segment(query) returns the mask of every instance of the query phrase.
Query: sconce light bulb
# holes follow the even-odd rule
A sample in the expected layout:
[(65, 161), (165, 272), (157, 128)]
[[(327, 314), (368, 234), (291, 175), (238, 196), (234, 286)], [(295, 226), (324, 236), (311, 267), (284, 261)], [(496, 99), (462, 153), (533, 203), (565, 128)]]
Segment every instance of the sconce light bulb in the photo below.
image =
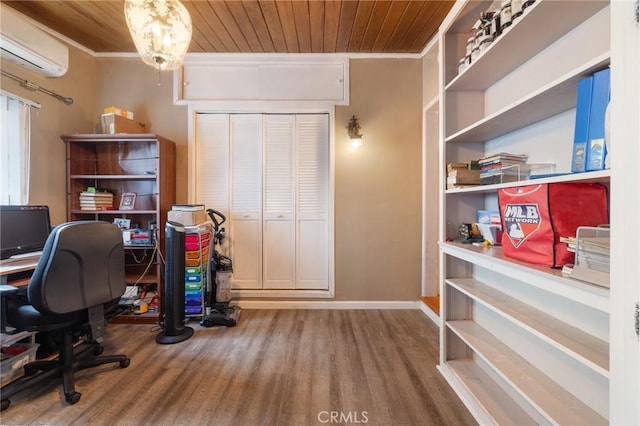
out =
[(362, 146), (363, 145), (363, 141), (361, 137), (356, 137), (358, 138), (351, 138), (351, 146), (354, 148), (358, 148)]

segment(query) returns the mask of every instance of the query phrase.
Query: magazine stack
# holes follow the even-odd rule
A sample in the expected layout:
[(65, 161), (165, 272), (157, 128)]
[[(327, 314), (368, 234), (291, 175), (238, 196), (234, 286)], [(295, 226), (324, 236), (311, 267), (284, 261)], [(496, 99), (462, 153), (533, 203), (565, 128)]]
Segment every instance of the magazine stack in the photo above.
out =
[(529, 178), (530, 168), (526, 163), (528, 156), (523, 154), (519, 155), (503, 152), (478, 159), (481, 170), (480, 175), (480, 183), (484, 185), (491, 184), (496, 184), (521, 181)]

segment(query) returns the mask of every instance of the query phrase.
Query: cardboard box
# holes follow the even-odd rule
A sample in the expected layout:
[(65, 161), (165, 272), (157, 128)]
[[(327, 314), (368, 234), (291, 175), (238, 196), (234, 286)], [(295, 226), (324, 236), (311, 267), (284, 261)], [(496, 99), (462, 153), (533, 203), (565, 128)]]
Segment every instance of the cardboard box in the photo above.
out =
[(172, 210), (168, 212), (168, 221), (175, 222), (181, 224), (184, 226), (192, 226), (201, 224), (207, 222), (207, 215), (205, 210), (186, 211), (180, 210)]
[(104, 134), (131, 133), (145, 133), (145, 128), (143, 124), (134, 121), (113, 113), (109, 113), (107, 114), (102, 114), (101, 119), (102, 129)]
[(134, 116), (132, 111), (125, 110), (125, 109), (113, 106), (111, 106), (103, 109), (103, 113), (105, 114), (112, 113), (122, 116), (131, 120), (134, 120)]

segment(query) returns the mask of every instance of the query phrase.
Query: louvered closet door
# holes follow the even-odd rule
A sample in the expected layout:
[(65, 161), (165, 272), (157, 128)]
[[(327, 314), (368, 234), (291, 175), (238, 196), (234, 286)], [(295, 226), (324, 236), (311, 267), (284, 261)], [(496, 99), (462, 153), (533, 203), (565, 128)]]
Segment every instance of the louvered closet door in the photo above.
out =
[(262, 289), (262, 146), (263, 142), (262, 127), (262, 115), (258, 114), (246, 115), (232, 115), (230, 117), (231, 167), (231, 195), (230, 232), (231, 256), (233, 263), (233, 287), (239, 289)]
[(328, 243), (329, 239), (328, 230), (328, 198), (329, 176), (328, 115), (296, 115), (296, 124), (297, 158), (296, 164), (297, 200), (296, 223), (297, 250), (296, 257), (296, 289), (317, 289), (324, 290), (328, 289)]
[(295, 289), (295, 222), (294, 197), (295, 193), (294, 176), (294, 137), (295, 115), (264, 115), (264, 170), (263, 174), (264, 184), (263, 194), (264, 198), (263, 209), (263, 254), (264, 258), (263, 271), (263, 289)]
[(195, 133), (197, 142), (195, 148), (196, 165), (195, 202), (199, 204), (204, 204), (206, 208), (213, 208), (220, 211), (228, 217), (229, 209), (229, 114), (198, 114), (196, 118), (196, 126)]

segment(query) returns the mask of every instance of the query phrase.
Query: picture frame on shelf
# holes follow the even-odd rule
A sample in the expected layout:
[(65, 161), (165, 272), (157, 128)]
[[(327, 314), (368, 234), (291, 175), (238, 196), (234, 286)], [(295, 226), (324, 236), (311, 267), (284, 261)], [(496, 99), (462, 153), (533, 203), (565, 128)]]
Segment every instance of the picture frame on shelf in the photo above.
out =
[(136, 195), (135, 193), (122, 193), (119, 206), (119, 210), (133, 210), (135, 205)]
[(122, 230), (126, 230), (130, 229), (130, 219), (120, 218), (115, 218), (113, 222), (118, 228)]

